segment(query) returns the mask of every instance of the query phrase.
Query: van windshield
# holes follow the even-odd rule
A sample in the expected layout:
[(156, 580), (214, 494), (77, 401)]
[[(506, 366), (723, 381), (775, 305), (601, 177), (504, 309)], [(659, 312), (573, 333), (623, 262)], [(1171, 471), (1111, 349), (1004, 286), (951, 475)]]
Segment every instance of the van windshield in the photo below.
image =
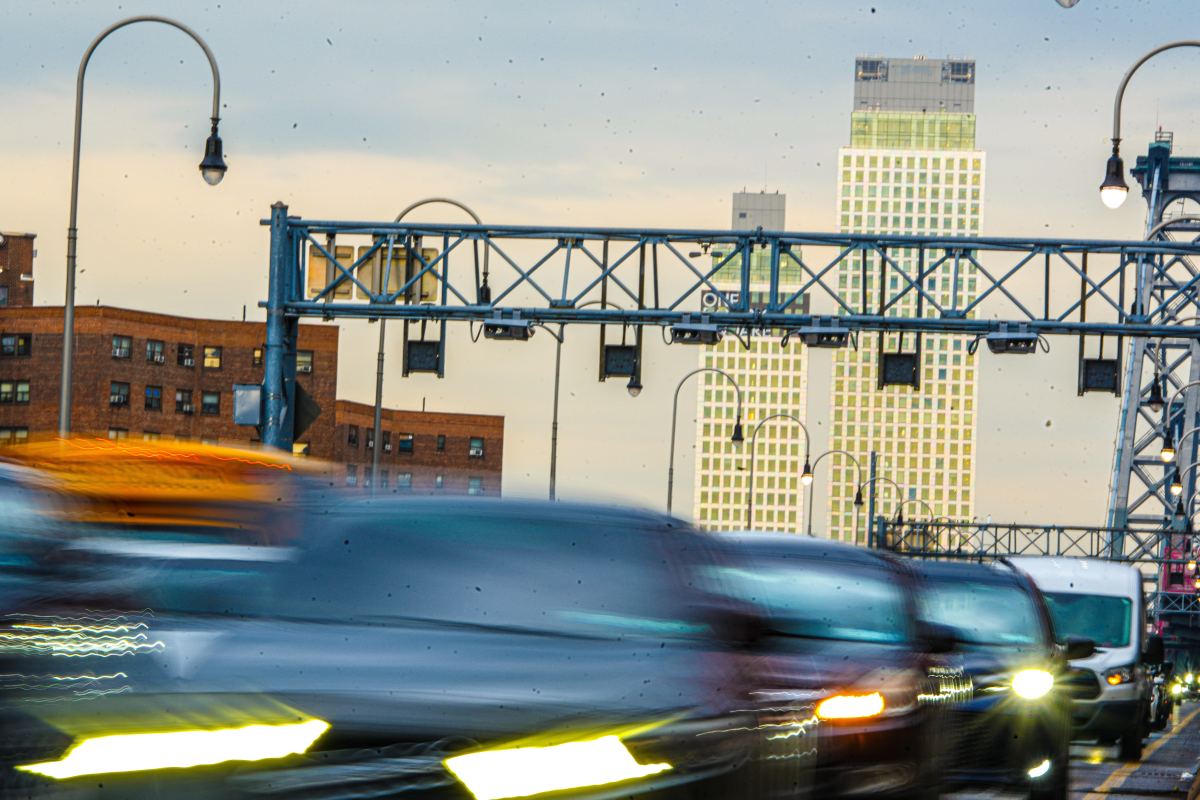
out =
[(1071, 635), (1092, 639), (1097, 647), (1112, 648), (1127, 647), (1130, 642), (1132, 604), (1130, 599), (1125, 597), (1051, 592), (1045, 594), (1057, 636), (1061, 638)]

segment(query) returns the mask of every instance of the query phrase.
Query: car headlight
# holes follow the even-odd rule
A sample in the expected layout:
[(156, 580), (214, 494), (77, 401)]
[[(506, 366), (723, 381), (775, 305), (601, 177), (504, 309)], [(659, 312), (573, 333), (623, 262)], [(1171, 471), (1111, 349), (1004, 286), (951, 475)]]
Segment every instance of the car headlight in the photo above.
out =
[(886, 705), (882, 694), (878, 692), (873, 692), (868, 694), (839, 694), (831, 696), (821, 701), (816, 708), (816, 716), (823, 720), (863, 719), (881, 715), (884, 711)]
[(1014, 692), (1019, 696), (1026, 699), (1037, 699), (1047, 695), (1054, 685), (1054, 676), (1049, 672), (1042, 669), (1025, 669), (1018, 672), (1013, 676), (1011, 686)]
[(255, 724), (234, 728), (204, 730), (200, 729), (92, 737), (75, 744), (60, 760), (18, 766), (17, 769), (56, 779), (65, 779), (79, 776), (213, 765), (231, 761), (256, 761), (304, 753), (331, 726), (322, 720), (312, 719), (304, 722), (285, 724)]
[(1194, 683), (1195, 677), (1193, 673), (1188, 673), (1185, 677), (1185, 681), (1188, 685)]
[(479, 800), (495, 800), (599, 786), (649, 776), (672, 769), (669, 763), (640, 764), (617, 735), (608, 735), (587, 741), (579, 741), (541, 747), (513, 747), (482, 751), (449, 758), (444, 761), (446, 768)]
[(1118, 686), (1133, 681), (1133, 671), (1132, 667), (1120, 667), (1106, 671), (1105, 676), (1106, 682), (1111, 686)]
[(1183, 690), (1182, 684), (1175, 683), (1170, 686), (1170, 691), (1173, 696), (1177, 696), (1182, 694)]

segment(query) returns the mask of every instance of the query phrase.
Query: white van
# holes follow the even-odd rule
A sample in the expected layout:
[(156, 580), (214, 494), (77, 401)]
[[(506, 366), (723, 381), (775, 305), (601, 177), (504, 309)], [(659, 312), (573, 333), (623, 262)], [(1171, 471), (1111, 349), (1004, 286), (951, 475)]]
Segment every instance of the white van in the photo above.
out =
[(1146, 611), (1141, 572), (1133, 566), (1103, 560), (1041, 557), (1020, 557), (1009, 559), (1013, 565), (1030, 575), (1046, 597), (1059, 642), (1072, 635), (1094, 640), (1095, 654), (1073, 662), (1067, 688), (1072, 692), (1073, 739), (1119, 744), (1122, 759), (1140, 760), (1144, 739), (1149, 735), (1152, 680), (1146, 666), (1162, 662), (1162, 638), (1145, 635)]

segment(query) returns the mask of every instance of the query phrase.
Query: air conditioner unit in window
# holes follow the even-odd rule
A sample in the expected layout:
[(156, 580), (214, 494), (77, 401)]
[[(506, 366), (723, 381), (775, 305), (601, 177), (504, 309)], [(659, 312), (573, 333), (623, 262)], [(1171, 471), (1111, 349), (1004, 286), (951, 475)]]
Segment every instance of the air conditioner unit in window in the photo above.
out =
[(180, 413), (186, 414), (191, 414), (194, 412), (194, 408), (193, 404), (189, 403), (182, 403), (178, 406)]
[(469, 448), (469, 457), (480, 458), (484, 457), (484, 452), (483, 448)]
[(128, 404), (128, 396), (117, 394), (112, 394), (110, 397), (110, 405), (115, 406), (123, 406)]
[(194, 358), (187, 357), (182, 360), (182, 365), (186, 367), (194, 367)]
[(157, 353), (152, 356), (153, 362), (157, 364), (161, 364), (165, 363), (165, 355), (161, 353)]
[(306, 373), (304, 374), (312, 373), (313, 369), (312, 364), (306, 365), (297, 365), (297, 373)]
[(388, 453), (392, 452), (392, 444), (387, 442), (384, 446), (384, 452), (388, 452)]

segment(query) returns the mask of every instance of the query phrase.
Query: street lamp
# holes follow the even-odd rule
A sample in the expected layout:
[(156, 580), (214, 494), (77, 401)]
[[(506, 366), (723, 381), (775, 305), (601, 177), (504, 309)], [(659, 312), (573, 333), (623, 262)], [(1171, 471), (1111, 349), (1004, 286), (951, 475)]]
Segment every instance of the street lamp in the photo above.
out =
[[(856, 508), (864, 505), (862, 490), (862, 470), (859, 461), (847, 451), (839, 449), (833, 449), (824, 452), (817, 456), (812, 465), (814, 470), (825, 457), (837, 453), (843, 455), (852, 461), (856, 469), (857, 479), (856, 495), (853, 503)], [(812, 538), (812, 520), (814, 504), (814, 483), (810, 481), (808, 487), (808, 512), (806, 521), (807, 527), (807, 535)], [(857, 512), (854, 519), (857, 521)]]
[(685, 374), (680, 380), (675, 390), (674, 394), (669, 456), (667, 496), (667, 513), (671, 514), (673, 502), (674, 462), (679, 394), (685, 381), (696, 374), (707, 372), (720, 374), (734, 387), (737, 400), (735, 425), (730, 439), (735, 444), (743, 442), (742, 417), (742, 394), (740, 385), (727, 373), (721, 369), (710, 367), (702, 367)]
[(1115, 209), (1121, 206), (1127, 197), (1129, 187), (1125, 179), (1123, 162), (1120, 156), (1119, 147), (1121, 140), (1121, 107), (1126, 86), (1137, 69), (1152, 57), (1164, 51), (1181, 47), (1200, 47), (1200, 41), (1190, 40), (1182, 40), (1160, 46), (1143, 55), (1126, 73), (1119, 84), (1114, 104), (1112, 143), (1112, 153), (1107, 162), (1105, 176), (1100, 187), (1101, 200), (1108, 208)]
[(77, 74), (68, 235), (67, 240), (66, 273), (59, 420), (59, 435), (68, 435), (71, 429), (75, 303), (77, 224), (83, 95), (86, 70), (93, 53), (100, 43), (112, 33), (124, 27), (141, 22), (156, 22), (171, 26), (190, 36), (202, 49), (210, 65), (213, 82), (211, 121), (211, 133), (206, 143), (204, 157), (199, 166), (203, 179), (210, 185), (216, 185), (221, 181), (227, 169), (222, 152), (222, 144), (218, 132), (220, 105), (220, 76), (214, 56), (205, 41), (189, 27), (173, 19), (159, 16), (136, 16), (121, 20), (102, 31), (89, 45), (80, 62)]
[(897, 511), (896, 520), (898, 524), (903, 524), (903, 508), (910, 503), (919, 503), (924, 506), (929, 516), (931, 522), (936, 520), (936, 514), (933, 508), (925, 501), (919, 498), (912, 498), (902, 501)]
[(785, 418), (790, 420), (800, 427), (805, 437), (805, 461), (800, 479), (803, 486), (810, 486), (813, 480), (813, 474), (812, 467), (809, 461), (810, 451), (810, 435), (804, 423), (796, 416), (786, 413), (777, 413), (764, 418), (755, 427), (751, 436), (749, 452), (750, 472), (747, 496), (747, 511), (746, 526), (748, 530), (752, 530), (754, 517), (755, 452), (755, 443), (758, 433), (767, 422), (776, 419)]
[[(380, 438), (383, 434), (383, 362), (387, 331), (387, 317), (379, 317), (379, 348), (375, 358), (375, 423), (374, 428), (375, 446), (371, 456), (371, 494), (379, 492), (379, 462)], [(474, 220), (476, 225), (483, 225), (483, 220), (465, 204), (447, 197), (428, 197), (407, 205), (392, 222), (400, 222), (411, 212), (423, 206), (441, 203), (462, 209)], [(488, 262), (489, 246), (485, 241), (483, 255), (483, 286), (487, 286)], [(380, 261), (379, 278), (381, 290), (386, 292), (387, 288), (383, 283), (383, 265)], [(477, 250), (475, 256), (478, 260), (479, 254)], [(476, 269), (480, 262), (475, 261)]]

